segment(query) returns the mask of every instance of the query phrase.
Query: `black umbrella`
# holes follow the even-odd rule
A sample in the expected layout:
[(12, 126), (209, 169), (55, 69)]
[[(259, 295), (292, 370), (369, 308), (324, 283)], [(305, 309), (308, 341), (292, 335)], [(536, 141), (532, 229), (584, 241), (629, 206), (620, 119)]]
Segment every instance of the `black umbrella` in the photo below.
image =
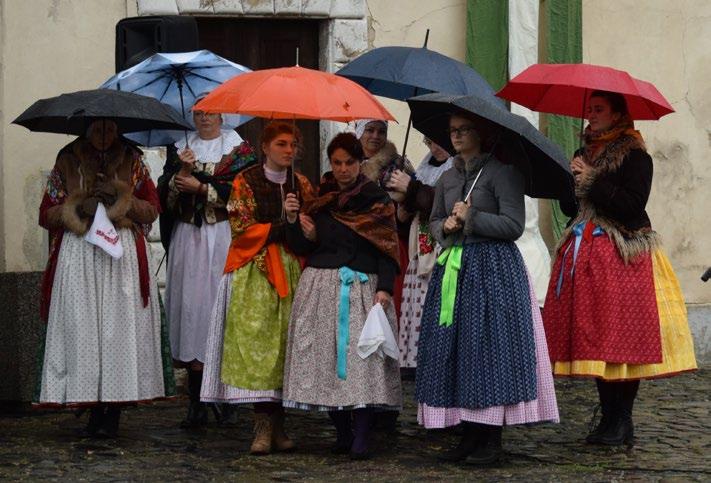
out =
[(97, 89), (64, 94), (52, 98), (38, 100), (12, 122), (34, 131), (80, 135), (84, 135), (89, 125), (96, 120), (110, 120), (116, 123), (120, 133), (143, 131), (151, 129), (193, 129), (173, 108), (152, 98), (132, 93), (105, 89)]
[(459, 113), (473, 119), (478, 130), (494, 140), (493, 154), (502, 162), (516, 165), (525, 175), (527, 180), (526, 195), (537, 198), (571, 199), (573, 182), (568, 160), (560, 148), (541, 133), (526, 119), (510, 112), (498, 103), (476, 96), (466, 96), (435, 93), (411, 98), (407, 101), (411, 109), (414, 127), (448, 151), (453, 153), (453, 148), (447, 131), (451, 114)]

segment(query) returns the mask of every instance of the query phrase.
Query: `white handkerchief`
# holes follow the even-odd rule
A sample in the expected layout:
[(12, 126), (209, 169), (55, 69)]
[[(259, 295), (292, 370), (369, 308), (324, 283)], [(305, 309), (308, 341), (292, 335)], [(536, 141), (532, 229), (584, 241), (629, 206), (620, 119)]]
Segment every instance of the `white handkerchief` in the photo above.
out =
[(102, 203), (98, 203), (93, 222), (89, 230), (84, 237), (86, 241), (102, 249), (113, 258), (120, 259), (123, 254), (123, 249), (120, 237), (114, 226), (107, 216), (106, 209)]
[(357, 345), (357, 351), (359, 356), (364, 359), (374, 353), (383, 358), (387, 356), (397, 360), (399, 359), (399, 354), (398, 345), (382, 305), (378, 303), (371, 308), (368, 315)]

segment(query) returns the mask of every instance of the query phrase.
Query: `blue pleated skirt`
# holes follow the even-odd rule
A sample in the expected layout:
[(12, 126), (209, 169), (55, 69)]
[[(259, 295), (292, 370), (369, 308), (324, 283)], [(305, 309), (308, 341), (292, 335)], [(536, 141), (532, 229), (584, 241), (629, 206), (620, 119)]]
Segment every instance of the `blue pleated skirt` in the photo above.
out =
[(516, 245), (507, 241), (488, 241), (464, 245), (461, 268), (459, 272), (454, 310), (453, 324), (448, 327), (439, 324), (442, 280), (445, 266), (436, 265), (425, 300), (417, 359), (416, 398), (419, 403), (435, 407), (477, 409), (531, 401), (537, 398), (536, 360), (530, 290), (524, 262)]

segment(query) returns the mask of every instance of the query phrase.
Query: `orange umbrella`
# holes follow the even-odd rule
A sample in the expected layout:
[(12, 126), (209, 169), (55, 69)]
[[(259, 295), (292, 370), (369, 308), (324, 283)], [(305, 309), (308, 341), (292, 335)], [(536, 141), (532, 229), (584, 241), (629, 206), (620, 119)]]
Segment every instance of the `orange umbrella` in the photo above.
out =
[(271, 119), (297, 119), (328, 120), (345, 122), (362, 119), (396, 120), (376, 98), (365, 89), (349, 79), (325, 72), (296, 66), (293, 67), (259, 70), (239, 75), (223, 83), (192, 108), (196, 110), (217, 113), (237, 113)]

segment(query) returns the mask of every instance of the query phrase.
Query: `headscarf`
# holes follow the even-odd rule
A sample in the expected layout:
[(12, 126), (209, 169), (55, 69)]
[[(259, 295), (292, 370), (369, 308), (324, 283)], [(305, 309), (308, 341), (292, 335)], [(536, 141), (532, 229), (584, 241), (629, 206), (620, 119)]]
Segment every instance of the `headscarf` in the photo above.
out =
[(388, 122), (384, 120), (376, 119), (363, 119), (355, 121), (355, 126), (354, 128), (356, 137), (359, 139), (361, 138), (364, 132), (367, 125), (372, 122), (382, 123), (385, 126), (386, 132), (388, 127)]
[(344, 190), (340, 189), (332, 173), (328, 172), (323, 177), (319, 186), (319, 197), (305, 203), (303, 209), (306, 214), (313, 215), (319, 212), (328, 212), (332, 217), (352, 230), (359, 235), (367, 240), (380, 251), (391, 258), (399, 265), (399, 253), (397, 229), (395, 219), (395, 206), (388, 195), (362, 174), (359, 174), (353, 185)]
[(588, 124), (584, 132), (583, 138), (585, 146), (584, 158), (586, 163), (590, 165), (594, 165), (594, 161), (603, 151), (608, 144), (618, 139), (623, 135), (630, 136), (636, 139), (642, 148), (645, 146), (644, 141), (640, 132), (634, 128), (634, 122), (627, 113), (618, 119), (608, 130), (598, 132), (594, 132)]

